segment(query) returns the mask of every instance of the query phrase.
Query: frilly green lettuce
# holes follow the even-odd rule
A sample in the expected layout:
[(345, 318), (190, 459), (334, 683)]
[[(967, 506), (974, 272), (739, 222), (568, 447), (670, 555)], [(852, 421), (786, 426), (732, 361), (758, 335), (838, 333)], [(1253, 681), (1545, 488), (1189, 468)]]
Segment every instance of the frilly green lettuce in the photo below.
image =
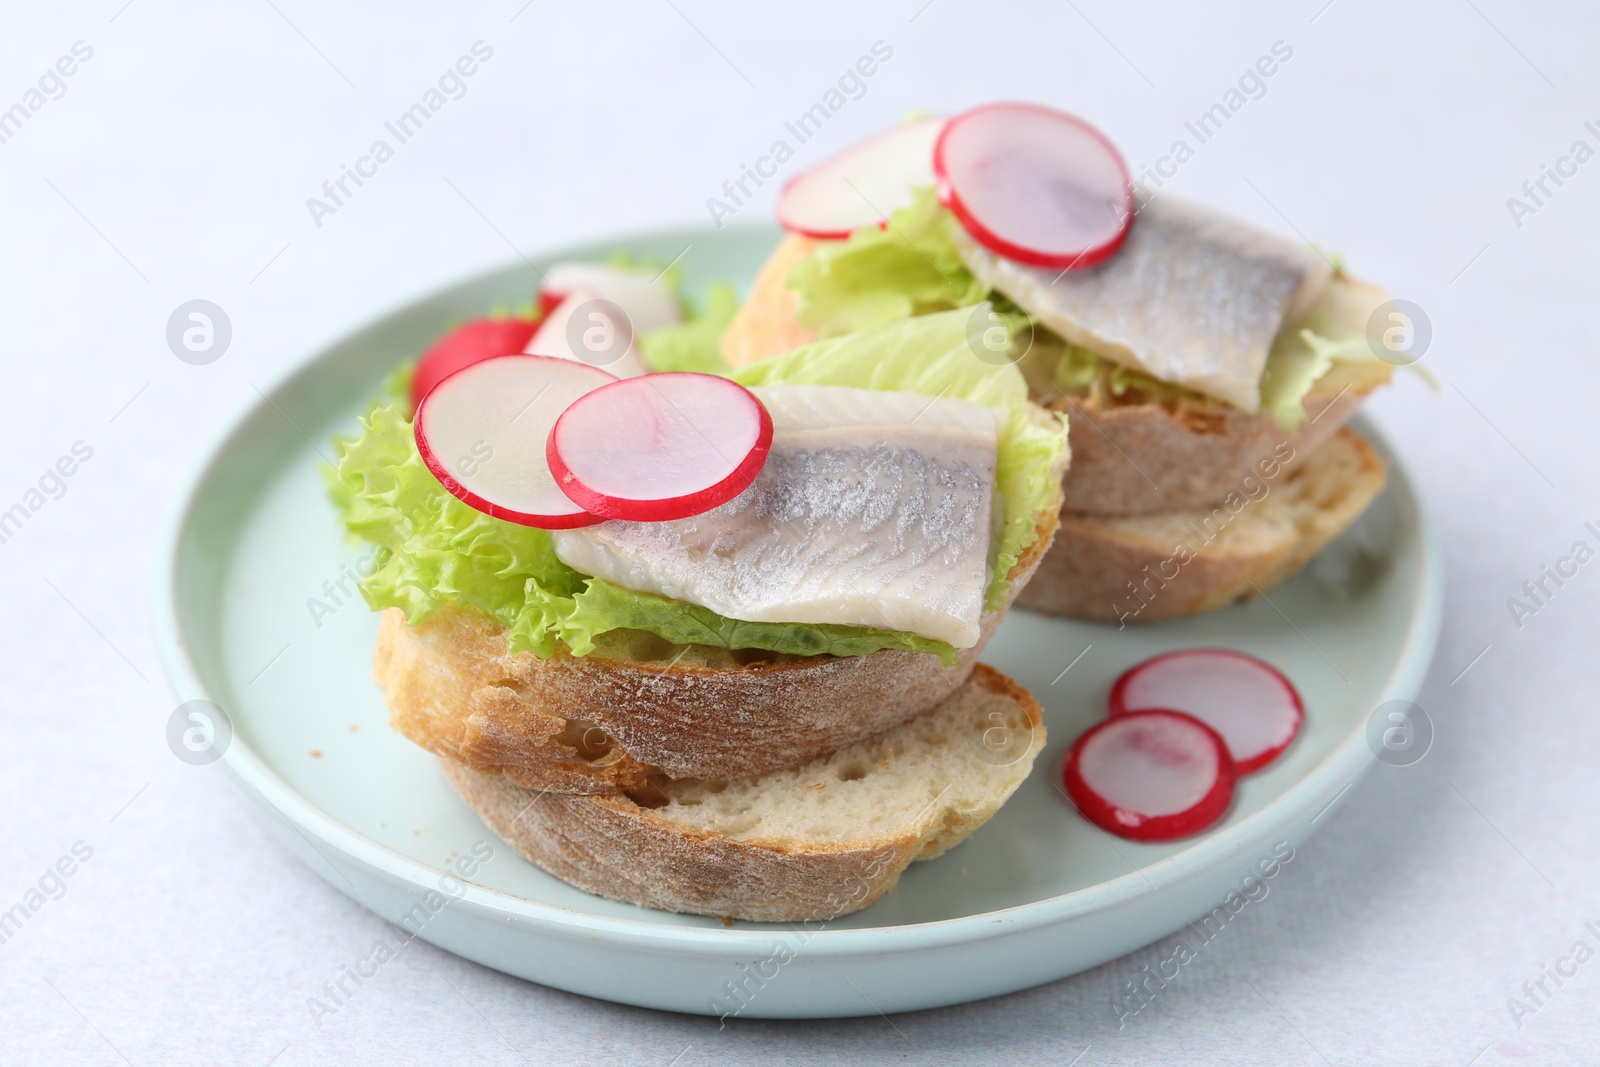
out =
[(949, 644), (907, 633), (842, 626), (803, 626), (730, 620), (703, 608), (624, 589), (575, 571), (557, 559), (549, 533), (487, 516), (449, 495), (421, 461), (403, 401), (377, 405), (362, 421), (359, 436), (338, 442), (338, 469), (325, 471), (330, 496), (350, 533), (379, 547), (372, 572), (360, 583), (363, 596), (372, 608), (400, 607), (411, 624), (426, 621), (447, 605), (474, 609), (506, 626), (512, 652), (529, 651), (546, 658), (563, 645), (577, 656), (589, 653), (600, 634), (619, 629), (644, 630), (674, 644), (704, 644), (727, 648), (759, 648), (781, 653), (859, 655), (889, 647), (932, 653), (952, 663), (956, 653)]
[[(1261, 411), (1271, 415), (1285, 431), (1292, 432), (1307, 418), (1303, 401), (1318, 382), (1327, 390), (1342, 386), (1369, 388), (1388, 380), (1393, 367), (1376, 356), (1366, 332), (1366, 309), (1358, 308), (1362, 314), (1338, 313), (1314, 307), (1295, 329), (1284, 330), (1274, 341), (1261, 380)], [(1437, 389), (1433, 376), (1417, 363), (1408, 367)], [(1369, 302), (1381, 299), (1381, 295), (1370, 297)]]
[[(563, 647), (580, 656), (593, 651), (598, 636), (616, 630), (646, 631), (672, 643), (763, 649), (780, 653), (854, 656), (889, 647), (931, 653), (952, 664), (957, 654), (951, 645), (910, 633), (850, 626), (747, 622), (728, 619), (704, 608), (628, 590), (575, 571), (557, 559), (548, 532), (489, 517), (450, 496), (420, 460), (404, 399), (381, 398), (361, 421), (360, 435), (337, 442), (337, 468), (325, 471), (329, 494), (350, 533), (377, 546), (373, 570), (361, 583), (362, 594), (372, 608), (399, 607), (412, 624), (427, 620), (448, 604), (476, 610), (506, 626), (511, 649), (546, 657)], [(1004, 502), (1004, 526), (990, 554), (996, 577), (988, 589), (988, 604), (998, 606), (1006, 588), (1004, 576), (1033, 538), (1035, 512), (1053, 506), (1058, 488), (1048, 471), (1065, 447), (1064, 431), (1031, 425), (1025, 410), (1026, 387), (1015, 369), (982, 364), (965, 346), (966, 313), (952, 312), (819, 344), (741, 371), (739, 379), (753, 383), (816, 382), (960, 397), (994, 407), (1003, 417), (997, 475)]]
[(793, 266), (787, 285), (799, 295), (796, 319), (823, 338), (836, 337), (927, 312), (974, 305), (985, 299), (989, 290), (966, 269), (950, 239), (950, 229), (959, 223), (939, 204), (932, 188), (916, 189), (911, 205), (892, 213), (887, 227), (870, 226), (857, 230), (845, 241), (820, 243), (814, 253)]
[[(933, 188), (919, 188), (910, 205), (892, 214), (887, 227), (869, 226), (858, 230), (844, 242), (824, 242), (791, 269), (787, 286), (799, 296), (796, 319), (825, 339), (915, 316), (992, 301), (1005, 317), (1028, 321), (1034, 330), (1044, 329), (982, 283), (964, 266), (949, 235), (959, 222), (939, 204)], [(1272, 416), (1287, 433), (1296, 429), (1307, 418), (1302, 403), (1313, 387), (1340, 361), (1350, 365), (1375, 360), (1361, 331), (1330, 319), (1314, 318), (1305, 328), (1285, 330), (1276, 340), (1262, 373), (1260, 410)], [(1199, 395), (1099, 356), (1079, 346), (1062, 342), (1053, 380), (1067, 394), (1095, 387), (1119, 396), (1131, 390), (1177, 402)], [(1355, 378), (1371, 377), (1382, 369), (1352, 367)], [(1332, 254), (1338, 268), (1343, 260)]]
[(691, 371), (725, 375), (729, 369), (720, 352), (721, 337), (738, 308), (739, 301), (736, 292), (727, 284), (708, 286), (704, 306), (698, 308), (685, 304), (685, 321), (640, 335), (638, 342), (647, 363), (656, 371)]

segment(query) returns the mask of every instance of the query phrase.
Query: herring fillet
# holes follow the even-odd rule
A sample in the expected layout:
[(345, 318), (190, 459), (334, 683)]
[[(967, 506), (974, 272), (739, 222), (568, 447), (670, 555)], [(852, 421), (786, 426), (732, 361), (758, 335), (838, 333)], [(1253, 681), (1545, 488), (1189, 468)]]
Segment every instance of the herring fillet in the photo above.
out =
[(1151, 201), (1139, 212), (1121, 249), (1100, 266), (1068, 271), (1027, 266), (995, 255), (958, 230), (953, 237), (963, 261), (982, 282), (1004, 294), (1049, 329), (1105, 358), (1252, 412), (1260, 407), (1259, 382), (1275, 335), (1304, 311), (1331, 279), (1331, 266), (1313, 250), (1210, 209), (1168, 196)]
[(966, 649), (977, 642), (988, 576), (988, 554), (992, 531), (998, 427), (993, 410), (962, 400), (831, 386), (795, 385), (754, 388), (773, 418), (774, 435), (768, 460), (754, 483), (735, 499), (699, 516), (665, 522), (608, 521), (593, 527), (551, 532), (557, 556), (574, 569), (627, 588), (704, 606), (729, 618), (748, 621), (840, 624), (912, 632)]

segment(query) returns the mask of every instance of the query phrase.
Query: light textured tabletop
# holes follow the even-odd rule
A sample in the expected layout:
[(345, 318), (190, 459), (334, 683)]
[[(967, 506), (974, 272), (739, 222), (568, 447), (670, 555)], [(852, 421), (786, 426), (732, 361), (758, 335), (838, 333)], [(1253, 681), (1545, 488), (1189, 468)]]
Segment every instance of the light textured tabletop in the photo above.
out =
[[(1596, 435), (1600, 116), (1593, 11), (1486, 0), (1322, 0), (1228, 5), (968, 4), (952, 0), (765, 6), (685, 0), (566, 4), (543, 0), (442, 4), (99, 0), (77, 5), (8, 4), (0, 63), (0, 109), (6, 407), (0, 426), (0, 513), (21, 502), (28, 517), (0, 542), (4, 741), (0, 748), (0, 911), (21, 902), (31, 916), (0, 945), (0, 1062), (110, 1064), (764, 1063), (1423, 1064), (1580, 1063), (1599, 1059), (1600, 841), (1600, 716), (1595, 715), (1600, 595)], [(1162, 167), (1168, 188), (1341, 251), (1352, 268), (1426, 309), (1437, 395), (1408, 375), (1369, 405), (1422, 481), (1446, 545), (1449, 602), (1442, 643), (1421, 701), (1438, 741), (1418, 765), (1375, 768), (1249, 912), (1120, 1029), (1112, 997), (1165, 943), (1080, 976), (988, 1002), (901, 1016), (789, 1024), (682, 1017), (602, 1003), (513, 980), (417, 942), (332, 1018), (314, 1020), (306, 1000), (370, 948), (382, 925), (275, 845), (222, 772), (174, 760), (162, 732), (172, 708), (148, 626), (151, 557), (177, 470), (255, 387), (325, 340), (414, 294), (524, 251), (615, 233), (711, 222), (715, 199), (817, 102), (839, 106), (782, 169), (786, 176), (913, 109), (951, 111), (991, 98), (1039, 99), (1086, 115), (1109, 132), (1138, 170)], [(225, 356), (203, 367), (175, 359), (164, 336), (172, 310), (194, 298), (216, 302), (233, 325)], [(447, 79), (436, 113), (379, 163), (370, 146), (476, 48), (472, 76)], [(776, 179), (733, 206), (735, 221), (770, 218)], [(889, 53), (871, 77), (827, 95), (873, 46)], [(1188, 125), (1220, 103), (1228, 118), (1202, 141)], [(1285, 57), (1267, 79), (1240, 79), (1276, 47)], [(346, 165), (367, 175), (331, 198)]]

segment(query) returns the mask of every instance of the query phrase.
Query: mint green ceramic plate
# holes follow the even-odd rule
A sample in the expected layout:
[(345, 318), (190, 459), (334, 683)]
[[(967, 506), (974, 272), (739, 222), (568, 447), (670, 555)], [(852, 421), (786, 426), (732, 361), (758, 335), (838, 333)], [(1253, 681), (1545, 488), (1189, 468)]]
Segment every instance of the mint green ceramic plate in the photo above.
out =
[[(1045, 705), (1050, 741), (1030, 777), (1000, 814), (965, 844), (933, 862), (914, 865), (881, 903), (817, 929), (713, 921), (646, 910), (582, 894), (526, 863), (496, 839), (448, 787), (432, 757), (391, 732), (369, 668), (377, 621), (352, 590), (361, 551), (344, 542), (322, 493), (317, 466), (390, 370), (455, 321), (526, 300), (537, 279), (521, 261), (411, 302), (309, 356), (227, 426), (181, 489), (160, 554), (154, 616), (166, 667), (178, 700), (209, 699), (228, 713), (234, 734), (221, 764), (260, 806), (283, 842), (339, 890), (439, 946), (513, 975), (604, 999), (687, 1012), (733, 1011), (726, 982), (744, 985), (742, 1016), (815, 1017), (912, 1010), (995, 995), (1078, 972), (1153, 941), (1212, 909), (1269, 860), (1302, 843), (1375, 760), (1366, 727), (1379, 705), (1416, 695), (1437, 639), (1442, 599), (1441, 553), (1406, 469), (1371, 425), (1359, 427), (1391, 460), (1389, 487), (1360, 523), (1300, 576), (1259, 602), (1172, 624), (1128, 629), (1011, 613), (985, 658), (1029, 687)], [(1080, 820), (1053, 785), (1071, 739), (1102, 716), (1108, 685), (1125, 667), (1162, 650), (1204, 644), (1241, 648), (1277, 665), (1301, 688), (1308, 711), (1303, 734), (1273, 767), (1243, 781), (1228, 819), (1203, 837), (1153, 846), (1108, 837)], [(546, 259), (601, 259), (618, 247), (663, 263), (680, 255), (690, 286), (717, 279), (747, 282), (777, 237), (767, 229), (656, 234), (565, 250)], [(490, 857), (459, 877), (460, 857)]]

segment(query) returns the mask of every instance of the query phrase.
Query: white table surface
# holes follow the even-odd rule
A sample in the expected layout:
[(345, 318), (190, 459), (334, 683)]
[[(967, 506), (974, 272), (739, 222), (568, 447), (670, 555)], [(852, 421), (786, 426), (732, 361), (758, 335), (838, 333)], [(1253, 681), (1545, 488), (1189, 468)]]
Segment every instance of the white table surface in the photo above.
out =
[[(0, 748), (0, 910), (12, 906), (79, 840), (93, 855), (0, 951), (0, 1062), (109, 1064), (770, 1063), (1307, 1064), (1573, 1063), (1600, 1057), (1600, 962), (1587, 962), (1519, 1020), (1506, 1003), (1600, 925), (1596, 679), (1600, 562), (1591, 562), (1518, 628), (1505, 603), (1600, 521), (1595, 442), (1600, 161), (1590, 161), (1517, 226), (1505, 201), (1580, 139), (1600, 150), (1594, 14), (1486, 0), (1199, 5), (925, 3), (764, 6), (685, 0), (582, 4), (510, 0), (458, 5), (102, 0), (82, 5), (9, 4), (0, 41), (0, 108), (82, 40), (94, 53), (0, 150), (0, 300), (6, 327), (0, 511), (81, 440), (94, 454), (0, 550), (4, 741)], [(895, 1017), (789, 1024), (682, 1017), (602, 1003), (510, 979), (420, 943), (320, 1027), (305, 1000), (372, 944), (380, 923), (274, 845), (222, 773), (180, 764), (162, 737), (171, 706), (146, 620), (152, 549), (177, 469), (258, 383), (324, 340), (401, 299), (511, 255), (607, 233), (709, 222), (705, 202), (880, 39), (894, 55), (785, 170), (790, 172), (915, 108), (953, 110), (990, 98), (1039, 99), (1080, 112), (1110, 131), (1133, 164), (1150, 163), (1278, 40), (1294, 54), (1173, 179), (1171, 188), (1342, 250), (1352, 267), (1427, 309), (1438, 396), (1408, 376), (1369, 405), (1420, 475), (1446, 542), (1449, 617), (1421, 703), (1437, 726), (1436, 748), (1416, 767), (1375, 770), (1248, 914), (1120, 1031), (1109, 999), (1164, 944), (1058, 983), (988, 1002)], [(455, 99), (319, 229), (304, 203), (479, 39), (494, 51)], [(230, 351), (209, 367), (180, 363), (163, 340), (169, 313), (197, 296), (221, 304), (235, 328)], [(769, 217), (774, 182), (739, 217)]]

